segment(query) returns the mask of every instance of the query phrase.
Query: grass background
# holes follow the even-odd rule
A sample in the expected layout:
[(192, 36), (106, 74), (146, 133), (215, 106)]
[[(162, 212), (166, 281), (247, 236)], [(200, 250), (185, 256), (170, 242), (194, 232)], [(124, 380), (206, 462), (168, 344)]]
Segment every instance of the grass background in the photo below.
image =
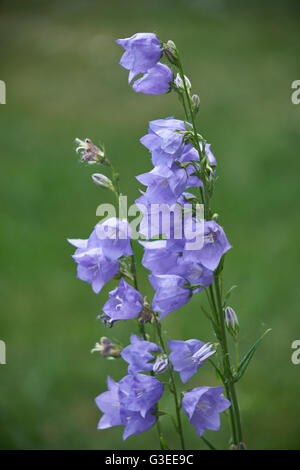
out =
[[(181, 51), (186, 72), (202, 99), (198, 127), (211, 143), (219, 164), (219, 179), (213, 204), (234, 248), (226, 258), (225, 287), (238, 284), (231, 301), (239, 316), (241, 327), (241, 347), (243, 353), (266, 328), (272, 328), (238, 387), (247, 446), (259, 449), (300, 448), (299, 400), (300, 367), (291, 363), (291, 342), (300, 337), (299, 312), (299, 235), (300, 107), (291, 103), (291, 82), (299, 78), (299, 5), (295, 2), (238, 2), (221, 0), (151, 1), (13, 1), (0, 1), (0, 31), (1, 77), (7, 84), (7, 104), (0, 107), (1, 159), (0, 297), (1, 301), (0, 336), (7, 343), (7, 366), (0, 366), (0, 447), (30, 449), (114, 449), (157, 448), (156, 429), (123, 442), (119, 427), (102, 432), (95, 430), (100, 413), (92, 400), (106, 388), (107, 373), (118, 381), (127, 372), (125, 363), (104, 360), (89, 351), (100, 336), (110, 333), (127, 343), (132, 324), (118, 324), (109, 332), (96, 318), (113, 284), (96, 297), (88, 285), (76, 279), (71, 247), (66, 242), (67, 237), (86, 237), (97, 220), (95, 210), (98, 204), (113, 200), (92, 183), (89, 176), (96, 168), (81, 166), (74, 152), (74, 137), (89, 137), (96, 143), (104, 140), (109, 155), (120, 172), (123, 192), (133, 201), (139, 195), (135, 175), (151, 169), (150, 157), (138, 140), (147, 131), (147, 121), (172, 115), (182, 118), (181, 109), (174, 95), (150, 96), (135, 94), (127, 84), (127, 72), (118, 65), (121, 51), (114, 40), (142, 31), (155, 31), (162, 40), (173, 39)], [(200, 310), (201, 294), (185, 307), (169, 316), (162, 324), (171, 338), (212, 340), (209, 326)], [(205, 366), (191, 382), (191, 386), (217, 384), (214, 374)], [(204, 448), (194, 429), (183, 419), (189, 448)], [(176, 448), (178, 442), (168, 418), (162, 418), (162, 424), (168, 445)], [(208, 432), (206, 436), (220, 446), (226, 445), (228, 431), (225, 418), (221, 433)], [(152, 295), (144, 270), (138, 262), (144, 294)], [(165, 399), (162, 407), (172, 409), (172, 403)]]

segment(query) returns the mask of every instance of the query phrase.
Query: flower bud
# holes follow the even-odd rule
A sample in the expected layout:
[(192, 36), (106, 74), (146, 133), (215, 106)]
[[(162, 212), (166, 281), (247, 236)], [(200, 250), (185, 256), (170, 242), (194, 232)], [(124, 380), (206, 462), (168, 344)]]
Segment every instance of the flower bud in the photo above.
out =
[(234, 310), (229, 306), (225, 308), (225, 319), (227, 328), (230, 333), (234, 336), (236, 336), (239, 330), (239, 324), (237, 316)]
[[(179, 73), (178, 72), (175, 81), (175, 85), (178, 87), (176, 88), (184, 89), (184, 86), (183, 81)], [(191, 88), (191, 83), (187, 76), (184, 76), (185, 84), (188, 90), (192, 89)]]
[(153, 372), (156, 374), (160, 374), (164, 372), (168, 369), (169, 362), (168, 361), (168, 357), (166, 354), (162, 354), (157, 357), (155, 362), (153, 366)]
[(114, 191), (113, 183), (112, 182), (109, 178), (102, 174), (98, 173), (94, 173), (92, 176), (92, 181), (93, 179), (94, 183), (101, 187), (103, 187), (111, 190)]
[(170, 40), (163, 46), (163, 51), (165, 55), (171, 64), (176, 65), (178, 62), (178, 54), (176, 46), (174, 42)]
[(200, 97), (196, 94), (195, 93), (192, 97), (192, 109), (195, 114), (197, 113), (200, 107)]

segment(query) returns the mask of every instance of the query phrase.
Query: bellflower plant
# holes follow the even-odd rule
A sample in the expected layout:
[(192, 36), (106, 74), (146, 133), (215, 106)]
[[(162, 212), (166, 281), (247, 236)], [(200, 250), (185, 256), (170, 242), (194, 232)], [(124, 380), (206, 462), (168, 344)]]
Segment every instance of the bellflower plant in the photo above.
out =
[[(134, 91), (150, 95), (166, 93), (177, 96), (183, 110), (183, 116), (160, 117), (149, 122), (148, 131), (140, 140), (150, 156), (153, 169), (136, 177), (145, 188), (132, 206), (142, 217), (129, 222), (121, 209), (123, 197), (120, 187), (120, 177), (103, 147), (94, 145), (90, 139), (76, 139), (82, 163), (102, 165), (111, 174), (93, 173), (92, 180), (99, 188), (111, 191), (117, 199), (120, 216), (111, 215), (97, 224), (87, 239), (68, 239), (76, 249), (73, 258), (77, 264), (77, 277), (89, 283), (97, 295), (108, 281), (113, 286), (99, 316), (105, 326), (112, 327), (117, 321), (121, 327), (125, 319), (133, 327), (129, 345), (125, 346), (103, 335), (92, 351), (107, 359), (123, 359), (128, 367), (128, 374), (117, 382), (108, 376), (107, 387), (95, 400), (102, 415), (97, 428), (102, 430), (115, 426), (124, 426), (123, 438), (148, 431), (154, 424), (157, 428), (160, 448), (185, 447), (183, 422), (192, 424), (201, 440), (211, 449), (216, 448), (207, 437), (207, 430), (219, 431), (221, 424), (220, 416), (223, 412), (228, 416), (227, 442), (223, 447), (237, 450), (246, 449), (236, 385), (243, 376), (263, 335), (240, 360), (239, 351), (239, 317), (228, 302), (235, 286), (224, 292), (223, 276), (226, 256), (232, 247), (216, 213), (212, 208), (212, 198), (216, 185), (217, 161), (207, 140), (199, 133), (196, 119), (200, 106), (200, 97), (192, 92), (192, 81), (185, 75), (178, 49), (173, 41), (162, 42), (154, 33), (138, 33), (117, 42), (124, 50), (120, 63), (129, 73), (129, 81)], [(212, 337), (200, 340), (196, 336), (201, 335), (201, 318), (192, 318), (186, 322), (193, 327), (193, 339), (168, 339), (162, 325), (169, 314), (176, 321), (177, 310), (189, 317), (189, 303), (195, 296), (198, 300), (204, 319), (210, 322)], [(149, 282), (153, 289), (153, 298), (150, 302), (139, 287), (136, 265), (135, 250), (138, 244), (143, 248), (142, 267), (147, 270)], [(171, 443), (163, 428), (163, 420), (170, 417), (175, 427), (179, 442)], [(212, 386), (203, 384), (202, 368), (212, 367), (216, 383)], [(163, 411), (161, 401), (163, 394), (174, 399), (174, 413)], [(235, 357), (232, 362), (231, 340)], [(188, 383), (197, 384), (191, 389)]]

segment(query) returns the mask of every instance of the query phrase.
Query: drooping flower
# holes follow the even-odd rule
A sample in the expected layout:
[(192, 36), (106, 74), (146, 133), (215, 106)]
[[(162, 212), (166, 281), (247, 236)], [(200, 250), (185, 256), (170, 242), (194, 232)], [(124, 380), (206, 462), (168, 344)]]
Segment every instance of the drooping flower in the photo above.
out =
[(156, 291), (152, 302), (153, 310), (159, 313), (161, 313), (160, 320), (173, 311), (188, 303), (191, 297), (191, 290), (185, 286), (187, 282), (184, 278), (173, 274), (159, 275), (150, 274), (149, 279), (152, 286)]
[(120, 382), (120, 400), (123, 407), (133, 412), (139, 412), (144, 419), (150, 410), (161, 398), (163, 391), (163, 385), (159, 380), (152, 376), (141, 374), (131, 374), (124, 377)]
[(218, 266), (222, 256), (231, 248), (224, 231), (222, 227), (212, 220), (213, 221), (204, 221), (204, 240), (203, 247), (199, 250), (186, 250), (186, 259), (195, 260), (199, 262), (209, 270), (214, 271)]
[(201, 341), (195, 339), (191, 339), (186, 341), (172, 340), (168, 340), (168, 345), (171, 351), (169, 358), (173, 365), (175, 371), (179, 372), (182, 382), (185, 383), (196, 373), (199, 368), (203, 366), (208, 358), (216, 352), (213, 348), (211, 344), (206, 344)]
[(73, 239), (68, 239), (69, 243), (77, 247), (73, 257), (77, 264), (77, 277), (82, 280), (91, 284), (95, 293), (99, 293), (102, 288), (105, 284), (107, 282), (117, 274), (119, 269), (119, 262), (116, 260), (112, 261), (105, 256), (101, 247), (95, 247), (93, 243), (89, 240)]
[(171, 167), (175, 159), (180, 157), (184, 149), (183, 136), (179, 131), (186, 131), (185, 122), (169, 117), (168, 118), (151, 121), (149, 123), (149, 128), (148, 133), (139, 140), (152, 154), (152, 162), (154, 166), (165, 165)]
[(182, 402), (182, 407), (184, 411), (189, 418), (189, 422), (194, 425), (194, 426), (200, 438), (207, 429), (217, 431), (220, 427), (220, 415), (218, 415), (232, 405), (222, 394), (224, 387), (198, 387), (200, 388), (195, 388), (189, 392), (185, 393)]
[(131, 286), (122, 278), (118, 287), (108, 293), (110, 298), (105, 304), (103, 308), (104, 314), (108, 317), (111, 324), (116, 321), (121, 320), (127, 320), (135, 318), (139, 315), (143, 308), (143, 297), (135, 288)]
[(185, 189), (187, 184), (187, 173), (183, 168), (179, 168), (175, 163), (172, 168), (161, 166), (154, 167), (151, 171), (140, 175), (136, 177), (138, 181), (148, 187), (144, 195), (145, 199), (150, 203), (155, 204), (167, 204), (171, 206), (176, 203), (179, 197)]
[[(153, 414), (155, 407), (149, 407), (144, 416), (138, 411), (133, 411), (127, 407), (122, 399), (124, 393), (128, 393), (122, 390), (122, 386), (126, 377), (117, 383), (109, 377), (107, 378), (108, 391), (101, 394), (95, 399), (98, 408), (104, 413), (98, 424), (98, 429), (106, 429), (113, 426), (124, 425), (125, 427), (123, 434), (123, 440), (124, 440), (131, 435), (144, 432), (150, 429), (155, 423), (157, 418)], [(127, 384), (125, 384), (124, 390), (127, 390)]]
[[(149, 126), (148, 133), (139, 140), (151, 153), (152, 157), (152, 162), (154, 166), (165, 165), (171, 167), (175, 161), (184, 162), (194, 161), (199, 161), (199, 155), (196, 149), (189, 143), (185, 143), (183, 132), (187, 132), (187, 126), (184, 121), (168, 117), (169, 118), (155, 120), (149, 122)], [(216, 166), (216, 160), (210, 148), (211, 144), (205, 144), (205, 152), (212, 167)], [(203, 148), (203, 145), (201, 141), (199, 141), (201, 152)]]
[(136, 33), (131, 38), (119, 39), (116, 42), (124, 48), (125, 52), (122, 56), (120, 63), (124, 68), (130, 71), (129, 76), (129, 84), (135, 76), (140, 73), (146, 73), (150, 69), (154, 67), (160, 59), (162, 54), (162, 50), (160, 42), (156, 35), (152, 33)]
[(125, 361), (129, 363), (128, 372), (133, 373), (144, 371), (152, 371), (153, 369), (155, 357), (151, 352), (160, 352), (161, 350), (159, 346), (152, 342), (144, 340), (138, 336), (133, 333), (130, 337), (131, 344), (123, 349), (121, 356)]
[(105, 222), (97, 224), (94, 231), (91, 236), (91, 242), (102, 248), (106, 257), (112, 260), (116, 260), (122, 256), (128, 256), (132, 255), (131, 240), (131, 229), (127, 220), (121, 220), (113, 217), (106, 220)]
[(135, 92), (140, 92), (145, 94), (156, 95), (161, 94), (167, 92), (170, 88), (170, 84), (173, 80), (173, 73), (169, 67), (161, 63), (157, 63), (154, 67), (150, 68), (145, 75), (134, 82), (132, 86)]

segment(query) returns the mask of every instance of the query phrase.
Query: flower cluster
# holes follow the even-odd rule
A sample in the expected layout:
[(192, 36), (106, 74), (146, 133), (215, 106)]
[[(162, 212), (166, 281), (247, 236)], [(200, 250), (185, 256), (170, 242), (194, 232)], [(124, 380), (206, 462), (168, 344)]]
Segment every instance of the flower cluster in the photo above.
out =
[(133, 83), (133, 89), (137, 92), (148, 94), (161, 94), (168, 91), (173, 80), (173, 74), (169, 67), (159, 62), (162, 55), (162, 49), (160, 41), (154, 33), (138, 33), (129, 38), (119, 39), (116, 42), (126, 50), (122, 57), (120, 63), (125, 69), (129, 70), (129, 84), (138, 74), (145, 74), (140, 78)]
[[(107, 381), (108, 391), (102, 393), (96, 399), (97, 406), (104, 413), (98, 424), (98, 429), (104, 429), (119, 425), (125, 425), (123, 436), (124, 440), (131, 435), (145, 432), (153, 426), (157, 419), (155, 406), (163, 394), (163, 385), (156, 377), (143, 374), (139, 372), (151, 372), (157, 374), (165, 373), (171, 363), (174, 370), (179, 371), (182, 382), (186, 383), (215, 351), (212, 346), (195, 339), (184, 341), (175, 341), (169, 340), (168, 345), (172, 352), (168, 357), (157, 344), (143, 339), (136, 335), (131, 335), (131, 344), (122, 350), (121, 356), (128, 364), (128, 374), (117, 383), (109, 377)], [(218, 430), (220, 426), (219, 413), (230, 407), (230, 402), (222, 396), (223, 387), (200, 387), (184, 394), (182, 407), (200, 437), (208, 429)]]
[[(165, 382), (174, 398), (176, 413), (176, 429), (184, 449), (184, 442), (180, 414), (181, 407), (200, 438), (207, 429), (218, 430), (220, 426), (220, 413), (232, 406), (231, 421), (234, 445), (241, 441), (237, 400), (233, 388), (234, 380), (243, 373), (230, 367), (225, 328), (237, 342), (239, 323), (234, 310), (223, 301), (218, 277), (224, 261), (224, 255), (231, 247), (223, 228), (217, 223), (208, 206), (204, 214), (198, 212), (198, 201), (204, 203), (211, 197), (217, 163), (210, 146), (196, 130), (194, 116), (200, 105), (200, 97), (191, 94), (191, 82), (184, 74), (175, 44), (171, 40), (164, 44), (153, 33), (138, 33), (129, 38), (116, 40), (125, 49), (120, 64), (129, 71), (129, 81), (135, 91), (153, 95), (174, 89), (184, 105), (187, 121), (170, 117), (151, 121), (146, 135), (139, 140), (150, 153), (153, 169), (136, 177), (146, 188), (135, 202), (143, 217), (138, 226), (138, 239), (144, 250), (142, 264), (150, 272), (149, 281), (155, 292), (151, 305), (138, 289), (131, 227), (126, 219), (110, 218), (96, 225), (88, 239), (68, 239), (76, 248), (73, 258), (77, 264), (77, 277), (90, 284), (97, 295), (110, 279), (119, 280), (119, 284), (111, 291), (99, 317), (105, 325), (111, 327), (118, 321), (137, 319), (140, 335), (130, 334), (130, 344), (125, 347), (103, 335), (92, 351), (108, 359), (122, 358), (128, 365), (128, 374), (117, 383), (108, 376), (107, 383), (108, 390), (96, 397), (96, 404), (103, 414), (98, 425), (99, 430), (121, 425), (124, 426), (123, 438), (149, 430), (161, 416), (170, 414), (157, 409), (164, 390), (160, 374), (169, 373), (169, 380)], [(210, 318), (218, 343), (214, 344), (194, 339), (164, 341), (161, 322), (163, 318), (188, 303), (192, 296), (206, 287), (212, 314), (205, 314)], [(111, 170), (112, 180), (98, 172), (92, 176), (94, 183), (113, 192), (120, 202), (119, 177), (104, 152), (87, 139), (83, 141), (77, 139), (82, 162), (104, 164)], [(182, 392), (182, 401), (178, 397), (174, 372), (178, 373), (182, 383), (186, 384), (208, 362), (216, 369), (219, 380), (225, 385), (227, 396), (235, 398), (232, 404), (223, 395), (223, 387), (201, 386)], [(177, 70), (176, 79), (168, 66), (160, 62), (164, 55)], [(147, 329), (154, 328), (153, 342)], [(214, 360), (215, 353), (218, 357), (218, 367)], [(157, 426), (162, 444), (161, 428)], [(185, 105), (186, 100), (189, 105), (189, 115)]]
[[(159, 235), (163, 235), (163, 224), (156, 224), (157, 216), (155, 208), (175, 206), (177, 211), (171, 222), (170, 236), (167, 241), (142, 242), (145, 251), (142, 263), (151, 273), (149, 279), (156, 292), (153, 301), (153, 309), (161, 314), (161, 319), (188, 302), (194, 293), (210, 285), (213, 281), (213, 272), (217, 267), (224, 253), (231, 248), (224, 231), (214, 220), (203, 221), (203, 231), (201, 247), (197, 249), (190, 249), (191, 239), (190, 227), (186, 223), (187, 218), (182, 216), (184, 205), (189, 195), (186, 190), (192, 188), (202, 186), (203, 182), (196, 176), (193, 165), (185, 166), (184, 163), (199, 162), (199, 154), (192, 145), (184, 140), (184, 134), (187, 130), (187, 123), (173, 118), (167, 118), (150, 122), (148, 134), (141, 138), (141, 143), (150, 151), (154, 168), (149, 172), (137, 177), (138, 181), (147, 187), (146, 191), (136, 201), (137, 206), (142, 210), (146, 208), (145, 224), (141, 223), (141, 233), (149, 238)], [(204, 147), (206, 156), (212, 167), (216, 167), (216, 160), (210, 149), (210, 145), (199, 142), (200, 148)], [(193, 233), (200, 232), (200, 222), (195, 215), (192, 219)], [(182, 235), (179, 239), (176, 234), (180, 225)], [(197, 289), (191, 289), (192, 285), (198, 285)], [(150, 209), (153, 205), (154, 211)]]

